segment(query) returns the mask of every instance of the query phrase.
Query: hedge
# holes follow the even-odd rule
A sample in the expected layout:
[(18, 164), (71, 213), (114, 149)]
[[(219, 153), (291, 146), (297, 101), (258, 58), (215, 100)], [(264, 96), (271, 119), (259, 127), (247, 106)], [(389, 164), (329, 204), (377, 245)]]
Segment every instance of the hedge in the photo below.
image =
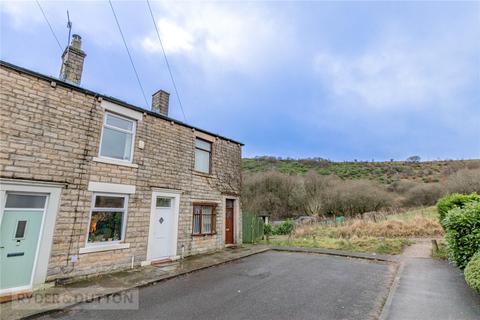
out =
[(449, 258), (456, 263), (459, 268), (464, 269), (469, 261), (476, 252), (480, 250), (480, 202), (466, 203), (463, 209), (458, 207), (450, 210), (443, 221), (443, 224), (446, 231), (446, 235), (445, 237), (449, 254)]
[(465, 278), (466, 281), (468, 285), (479, 293), (480, 293), (480, 251), (475, 254), (467, 265), (464, 272)]
[(445, 218), (448, 211), (452, 209), (457, 207), (462, 209), (467, 203), (472, 202), (480, 201), (480, 195), (474, 193), (466, 195), (465, 194), (453, 193), (455, 194), (448, 195), (441, 198), (437, 203), (437, 208), (439, 215), (440, 222), (443, 226), (443, 221)]

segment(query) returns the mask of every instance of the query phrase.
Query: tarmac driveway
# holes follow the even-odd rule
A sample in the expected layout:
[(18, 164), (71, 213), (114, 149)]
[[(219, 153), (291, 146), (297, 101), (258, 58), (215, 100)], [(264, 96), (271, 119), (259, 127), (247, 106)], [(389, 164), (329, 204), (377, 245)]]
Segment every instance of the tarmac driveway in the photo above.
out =
[(387, 263), (377, 263), (366, 260), (305, 253), (269, 251), (219, 266), (210, 268), (177, 278), (139, 289), (139, 310), (100, 310), (105, 306), (103, 300), (88, 304), (89, 310), (82, 309), (85, 305), (80, 305), (75, 309), (66, 310), (59, 313), (47, 315), (41, 319), (178, 319), (366, 319), (378, 317), (382, 305), (386, 298), (395, 268)]

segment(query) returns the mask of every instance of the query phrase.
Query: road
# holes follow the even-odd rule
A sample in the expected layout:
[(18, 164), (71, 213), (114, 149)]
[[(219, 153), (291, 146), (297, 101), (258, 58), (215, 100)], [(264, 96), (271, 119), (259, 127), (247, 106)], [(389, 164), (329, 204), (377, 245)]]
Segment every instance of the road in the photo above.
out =
[(378, 263), (365, 260), (314, 254), (278, 252), (270, 251), (222, 265), (139, 289), (139, 305), (137, 310), (100, 310), (109, 306), (103, 301), (80, 305), (77, 308), (43, 316), (42, 319), (109, 319), (113, 320), (128, 319), (260, 319), (369, 319), (377, 317), (388, 293), (394, 270), (393, 266), (385, 263)]

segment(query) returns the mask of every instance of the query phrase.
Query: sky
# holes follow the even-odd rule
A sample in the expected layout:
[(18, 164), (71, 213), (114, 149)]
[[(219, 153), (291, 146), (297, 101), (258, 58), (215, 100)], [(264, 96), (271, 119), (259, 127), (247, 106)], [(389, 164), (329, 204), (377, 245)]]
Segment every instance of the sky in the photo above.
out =
[(0, 5), (0, 59), (48, 75), (59, 76), (62, 49), (68, 41), (67, 9), (73, 24), (73, 32), (82, 36), (82, 48), (87, 53), (81, 86), (145, 108), (150, 108), (151, 95), (160, 88), (170, 92), (170, 116), (174, 118), (244, 143), (243, 157), (266, 155), (297, 158), (320, 157), (336, 161), (355, 160), (403, 160), (412, 155), (419, 155), (423, 160), (480, 158), (480, 1), (469, 2), (423, 1), (419, 2), (367, 1), (290, 1), (206, 1), (170, 2), (150, 1), (184, 110), (184, 118), (172, 84), (146, 1), (112, 1), (147, 98), (146, 103), (135, 76), (108, 1), (39, 1), (62, 47), (59, 47), (35, 1), (2, 1)]

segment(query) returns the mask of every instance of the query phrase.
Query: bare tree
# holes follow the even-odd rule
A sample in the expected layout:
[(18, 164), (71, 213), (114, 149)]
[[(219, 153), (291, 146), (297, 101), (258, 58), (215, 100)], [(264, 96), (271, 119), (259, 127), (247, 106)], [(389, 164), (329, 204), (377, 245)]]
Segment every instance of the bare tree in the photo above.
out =
[(309, 215), (314, 215), (319, 216), (323, 214), (324, 208), (327, 201), (326, 197), (328, 189), (335, 187), (333, 186), (341, 180), (336, 177), (331, 175), (327, 176), (317, 174), (315, 171), (309, 171), (304, 178), (304, 187), (305, 193), (304, 208), (305, 212)]
[(417, 183), (414, 187), (405, 192), (405, 197), (402, 203), (405, 206), (411, 207), (416, 206), (427, 206), (434, 205), (438, 200), (445, 192), (444, 188), (440, 184), (436, 183)]
[(462, 193), (466, 194), (474, 192), (480, 193), (480, 169), (468, 170), (470, 169), (462, 169), (453, 174), (447, 178), (445, 185), (447, 192), (452, 193)]
[(409, 157), (405, 160), (408, 162), (420, 162), (421, 158), (421, 157), (417, 155), (414, 155)]
[(292, 175), (288, 175), (273, 171), (268, 172), (245, 175), (242, 198), (242, 205), (245, 210), (255, 212), (264, 212), (269, 213), (273, 218), (286, 217), (290, 217), (296, 215), (301, 214), (304, 197), (304, 191), (301, 177)]

